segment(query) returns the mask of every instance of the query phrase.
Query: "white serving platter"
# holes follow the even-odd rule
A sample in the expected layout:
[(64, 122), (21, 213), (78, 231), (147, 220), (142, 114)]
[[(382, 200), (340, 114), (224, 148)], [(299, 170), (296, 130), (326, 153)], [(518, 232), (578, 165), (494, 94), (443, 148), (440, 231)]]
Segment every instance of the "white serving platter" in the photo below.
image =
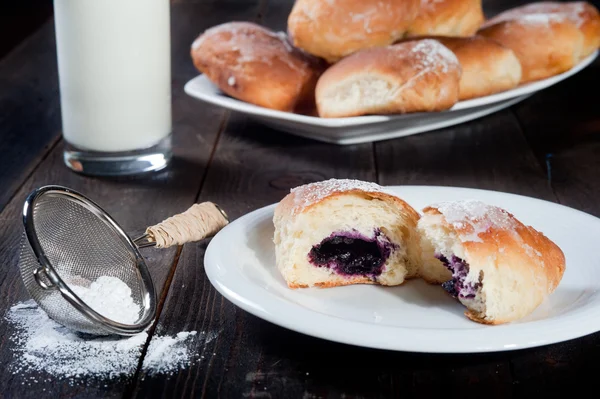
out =
[(542, 80), (522, 85), (514, 89), (492, 95), (459, 102), (447, 111), (431, 113), (417, 113), (398, 115), (373, 115), (343, 118), (323, 118), (273, 110), (238, 100), (224, 94), (204, 75), (200, 75), (187, 82), (184, 87), (185, 92), (192, 97), (204, 102), (246, 115), (270, 127), (292, 134), (325, 142), (346, 145), (384, 140), (426, 132), (467, 122), (490, 114), (511, 106), (540, 91), (558, 83), (574, 75), (592, 63), (597, 56), (598, 50), (570, 70), (558, 75)]

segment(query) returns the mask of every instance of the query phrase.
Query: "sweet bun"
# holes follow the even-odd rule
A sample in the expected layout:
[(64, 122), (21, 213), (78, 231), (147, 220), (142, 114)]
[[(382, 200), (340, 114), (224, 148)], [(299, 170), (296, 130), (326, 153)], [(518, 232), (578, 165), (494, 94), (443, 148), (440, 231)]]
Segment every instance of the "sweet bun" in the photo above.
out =
[(388, 45), (403, 37), (406, 31), (419, 12), (421, 0), (383, 0), (375, 1), (353, 0), (297, 0), (294, 5), (288, 17), (288, 32), (295, 46), (333, 63), (346, 56), (361, 49)]
[(407, 36), (439, 35), (446, 36), (471, 36), (478, 30), (485, 19), (481, 0), (422, 0), (420, 12), (407, 31)]
[(583, 58), (584, 50), (584, 35), (577, 25), (562, 16), (554, 14), (532, 14), (516, 13), (512, 16), (505, 16), (495, 21), (493, 19), (488, 22), (479, 30), (478, 34), (496, 41), (514, 51), (522, 66), (522, 83), (543, 79), (566, 71), (572, 68)]
[(290, 112), (300, 109), (308, 109), (314, 102), (314, 88), (323, 66), (319, 61), (292, 46), (284, 34), (274, 32), (256, 24), (248, 22), (229, 22), (211, 28), (202, 33), (191, 45), (191, 57), (196, 68), (206, 76), (225, 93), (237, 99), (267, 108)]
[(419, 274), (430, 283), (442, 283), (445, 289), (467, 307), (465, 315), (476, 322), (487, 324), (501, 324), (518, 320), (534, 311), (557, 287), (565, 271), (565, 257), (560, 248), (541, 233), (517, 220), (512, 214), (500, 208), (477, 201), (457, 201), (426, 207), (418, 223), (423, 253), (423, 261)]
[(387, 114), (417, 112), (439, 111), (451, 108), (458, 100), (461, 67), (455, 55), (447, 48), (437, 41), (426, 39), (387, 46), (362, 50), (347, 57), (327, 69), (320, 78), (316, 87), (316, 101), (318, 113), (322, 117), (345, 117), (372, 114)]
[(355, 284), (374, 284), (390, 286), (402, 284), (405, 280), (416, 276), (419, 268), (421, 252), (416, 228), (419, 214), (403, 200), (382, 190), (377, 184), (347, 179), (332, 179), (296, 187), (277, 204), (273, 216), (275, 253), (277, 268), (290, 288), (331, 287)]
[(549, 1), (532, 3), (510, 9), (497, 15), (486, 23), (486, 25), (491, 25), (502, 21), (515, 19), (527, 15), (550, 15), (555, 19), (560, 19), (567, 20), (575, 24), (584, 35), (584, 40), (583, 49), (581, 53), (581, 58), (587, 57), (600, 47), (600, 14), (597, 8), (590, 3), (581, 1), (577, 2), (553, 2)]
[(490, 95), (517, 87), (521, 80), (522, 71), (520, 62), (512, 50), (490, 39), (477, 35), (470, 37), (432, 37), (451, 50), (457, 57), (462, 69), (459, 92), (459, 101)]

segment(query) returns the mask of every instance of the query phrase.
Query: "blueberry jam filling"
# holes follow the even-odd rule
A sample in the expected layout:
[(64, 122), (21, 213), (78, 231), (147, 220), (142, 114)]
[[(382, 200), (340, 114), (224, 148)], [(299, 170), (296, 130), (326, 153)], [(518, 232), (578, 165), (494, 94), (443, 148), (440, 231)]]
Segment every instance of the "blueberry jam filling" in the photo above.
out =
[(454, 297), (467, 298), (471, 299), (475, 297), (481, 284), (479, 283), (465, 283), (465, 280), (469, 272), (469, 266), (467, 262), (456, 256), (452, 255), (449, 259), (441, 254), (437, 254), (436, 257), (443, 263), (446, 268), (452, 272), (452, 279), (442, 284), (442, 286), (448, 293)]
[(350, 276), (362, 275), (374, 277), (379, 276), (382, 272), (383, 266), (389, 256), (394, 245), (387, 240), (383, 235), (380, 230), (376, 230), (373, 238), (364, 236), (356, 231), (335, 233), (325, 239), (317, 245), (313, 246), (309, 254), (309, 259), (315, 266), (322, 267), (328, 267), (340, 274)]

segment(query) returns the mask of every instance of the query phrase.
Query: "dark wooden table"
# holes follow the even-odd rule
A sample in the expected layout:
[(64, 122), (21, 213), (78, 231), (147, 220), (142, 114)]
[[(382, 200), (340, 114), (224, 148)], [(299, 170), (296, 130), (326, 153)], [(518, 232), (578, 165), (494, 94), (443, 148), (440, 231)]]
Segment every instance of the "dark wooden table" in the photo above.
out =
[[(0, 313), (27, 297), (16, 264), (23, 198), (34, 188), (46, 184), (62, 184), (83, 192), (100, 202), (128, 231), (137, 230), (187, 208), (196, 201), (212, 200), (222, 205), (233, 219), (282, 198), (292, 186), (331, 177), (349, 177), (389, 184), (447, 185), (491, 189), (555, 201), (600, 217), (600, 60), (570, 79), (537, 94), (511, 108), (462, 125), (423, 134), (371, 144), (335, 146), (299, 138), (264, 127), (240, 115), (200, 103), (184, 94), (182, 85), (197, 74), (189, 58), (189, 45), (200, 32), (215, 24), (231, 20), (251, 20), (282, 30), (293, 1), (257, 0), (219, 1), (173, 1), (172, 12), (174, 143), (175, 158), (170, 169), (141, 178), (111, 180), (80, 176), (67, 170), (62, 161), (61, 126), (53, 24), (49, 21), (0, 60), (0, 293)], [(368, 397), (535, 397), (539, 394), (554, 396), (600, 385), (597, 362), (600, 353), (600, 334), (535, 349), (480, 355), (432, 355), (379, 351), (333, 343), (286, 330), (244, 312), (219, 295), (207, 280), (202, 266), (207, 241), (174, 249), (145, 252), (160, 296), (160, 313), (155, 330), (171, 335), (183, 330), (216, 331), (217, 338), (209, 342), (199, 341), (195, 350), (206, 355), (204, 360), (171, 376), (148, 376), (142, 371), (109, 383), (85, 379), (73, 384), (55, 380), (23, 386), (21, 377), (4, 370), (0, 375), (0, 397), (198, 397), (317, 398)], [(0, 363), (4, 366), (12, 361), (10, 326), (0, 323)], [(520, 2), (509, 0), (484, 1), (488, 16)]]

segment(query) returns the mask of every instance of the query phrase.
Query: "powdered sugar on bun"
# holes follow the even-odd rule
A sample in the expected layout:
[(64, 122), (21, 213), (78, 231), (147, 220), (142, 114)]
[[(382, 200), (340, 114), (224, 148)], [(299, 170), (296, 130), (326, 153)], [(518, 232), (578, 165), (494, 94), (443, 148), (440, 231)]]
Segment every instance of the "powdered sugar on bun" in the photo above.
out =
[(431, 112), (449, 109), (458, 101), (459, 83), (462, 71), (459, 61), (453, 52), (436, 40), (425, 39), (399, 43), (391, 46), (373, 48), (359, 51), (343, 59), (326, 70), (317, 82), (316, 93), (317, 109), (321, 117), (346, 117), (373, 114), (396, 114), (414, 112)]
[(581, 27), (569, 17), (573, 13), (567, 12), (540, 12), (528, 10), (524, 7), (518, 7), (500, 14), (486, 22), (477, 34), (493, 40), (514, 51), (522, 67), (521, 84), (547, 78), (564, 72), (572, 68), (580, 61), (596, 49), (598, 45), (599, 31), (595, 29), (591, 20), (591, 24), (586, 24), (586, 28)]
[(417, 17), (412, 23), (407, 33), (407, 37), (414, 37), (428, 35), (436, 35), (452, 37), (467, 37), (473, 35), (484, 21), (484, 17), (481, 0), (421, 0), (421, 8)]
[(385, 192), (384, 188), (374, 183), (350, 179), (330, 179), (293, 188), (275, 207), (273, 221), (275, 229), (273, 239), (275, 245), (276, 265), (290, 288), (311, 287), (330, 287), (354, 284), (400, 285), (408, 278), (417, 277), (421, 254), (416, 227), (419, 215), (411, 206), (395, 195)]
[(586, 21), (585, 15), (589, 10), (589, 3), (581, 2), (570, 2), (566, 3), (552, 2), (540, 2), (528, 4), (505, 11), (492, 18), (485, 23), (486, 26), (499, 22), (508, 20), (521, 19), (532, 22), (543, 22), (547, 23), (551, 20), (561, 21), (568, 20), (574, 23), (579, 27)]
[(455, 54), (437, 40), (425, 39), (417, 41), (411, 51), (416, 56), (416, 67), (426, 71), (430, 71), (436, 69), (441, 68), (442, 73), (448, 73), (450, 68), (456, 68), (459, 62)]
[(293, 47), (283, 32), (275, 32), (254, 23), (233, 21), (209, 28), (194, 41), (191, 47), (191, 54), (195, 67), (204, 74), (225, 93), (240, 100), (268, 108), (291, 112), (305, 107), (309, 109), (314, 108), (314, 87), (318, 78), (324, 67), (319, 60)]
[(404, 36), (407, 29), (419, 12), (420, 0), (381, 0), (375, 1), (353, 0), (297, 0), (294, 5), (288, 18), (288, 30), (295, 46), (333, 63), (344, 57), (362, 49), (388, 45)]
[(282, 32), (274, 32), (260, 26), (243, 22), (228, 22), (208, 29), (192, 43), (192, 49), (197, 50), (206, 42), (207, 38), (219, 37), (219, 42), (212, 45), (221, 47), (225, 51), (237, 52), (237, 59), (235, 63), (231, 64), (230, 69), (244, 69), (248, 63), (264, 63), (272, 67), (275, 60), (284, 62), (291, 68), (303, 74), (307, 72), (303, 65), (309, 61), (298, 57), (298, 50), (294, 49), (288, 41), (287, 36)]
[(582, 59), (597, 50), (600, 45), (600, 13), (596, 7), (590, 3), (581, 1), (575, 2), (556, 2), (549, 1), (528, 4), (511, 9), (501, 13), (487, 21), (484, 25), (485, 27), (508, 21), (516, 21), (522, 24), (533, 24), (549, 26), (552, 23), (570, 23), (580, 30), (584, 37), (583, 49), (579, 58)]
[(461, 201), (445, 202), (439, 204), (433, 205), (432, 208), (436, 208), (444, 217), (447, 223), (451, 224), (456, 229), (458, 229), (469, 232), (459, 236), (462, 242), (470, 241), (477, 242), (483, 241), (479, 235), (488, 231), (493, 228), (496, 229), (511, 230), (515, 228), (517, 224), (511, 214), (501, 208), (487, 204), (477, 200), (465, 200)]
[(477, 322), (487, 324), (501, 324), (517, 320), (531, 313), (556, 289), (565, 271), (565, 256), (559, 247), (542, 233), (520, 222), (514, 215), (499, 207), (474, 200), (444, 202), (426, 207), (418, 223), (423, 253), (420, 276), (429, 282), (441, 284), (445, 290), (467, 307), (466, 316)]
[(291, 211), (292, 214), (302, 212), (306, 207), (318, 202), (334, 194), (352, 191), (360, 191), (370, 193), (380, 193), (384, 191), (382, 187), (375, 183), (352, 179), (337, 179), (333, 178), (328, 180), (311, 183), (294, 188), (290, 192), (294, 194), (294, 205)]

